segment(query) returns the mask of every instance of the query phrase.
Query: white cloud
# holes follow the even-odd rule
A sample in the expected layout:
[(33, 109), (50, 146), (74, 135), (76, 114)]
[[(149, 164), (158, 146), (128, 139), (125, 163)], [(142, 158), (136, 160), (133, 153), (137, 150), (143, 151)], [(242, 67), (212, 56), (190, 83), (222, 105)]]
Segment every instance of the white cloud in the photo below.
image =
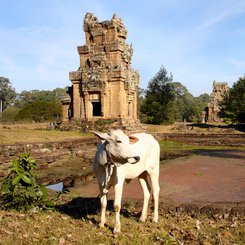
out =
[(201, 24), (200, 28), (201, 30), (209, 28), (222, 22), (226, 21), (231, 18), (242, 14), (245, 12), (245, 2), (240, 1), (236, 1), (232, 0), (234, 1), (222, 2), (220, 3), (222, 4), (217, 4), (215, 8), (213, 9), (216, 11), (210, 11), (206, 18), (206, 20)]

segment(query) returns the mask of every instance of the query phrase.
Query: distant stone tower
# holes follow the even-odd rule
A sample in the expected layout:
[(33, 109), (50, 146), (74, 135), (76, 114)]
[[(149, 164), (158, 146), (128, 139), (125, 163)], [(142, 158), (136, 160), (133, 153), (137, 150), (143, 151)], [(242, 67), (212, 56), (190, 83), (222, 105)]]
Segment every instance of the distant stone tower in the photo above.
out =
[(137, 93), (139, 81), (139, 75), (138, 71), (134, 71), (131, 66), (131, 60), (133, 52), (132, 46), (126, 43), (127, 30), (125, 28), (122, 21), (114, 14), (112, 19), (108, 21), (99, 22), (97, 18), (91, 13), (86, 13), (84, 20), (83, 30), (85, 31), (86, 44), (77, 48), (80, 58), (80, 66), (77, 71), (73, 71), (69, 73), (69, 78), (72, 82), (72, 86), (68, 90), (67, 96), (62, 99), (63, 109), (63, 121), (67, 121), (71, 119), (84, 119), (89, 120), (119, 118), (125, 119), (126, 118), (137, 119)]
[(227, 83), (225, 82), (219, 82), (213, 81), (213, 90), (210, 96), (211, 96), (211, 100), (207, 107), (205, 109), (205, 121), (208, 122), (220, 122), (222, 121), (218, 114), (220, 110), (219, 106), (219, 102), (222, 101), (225, 94), (228, 90), (229, 89)]

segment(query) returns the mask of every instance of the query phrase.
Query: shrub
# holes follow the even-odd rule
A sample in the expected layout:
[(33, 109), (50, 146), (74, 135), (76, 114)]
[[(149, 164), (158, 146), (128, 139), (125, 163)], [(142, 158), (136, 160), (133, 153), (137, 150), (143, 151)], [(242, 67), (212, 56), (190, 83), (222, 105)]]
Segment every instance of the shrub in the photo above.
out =
[(16, 121), (15, 117), (16, 117), (20, 110), (19, 108), (14, 107), (10, 107), (6, 109), (2, 112), (2, 117), (0, 119), (1, 122), (6, 123), (14, 123)]
[(42, 101), (37, 100), (29, 104), (25, 104), (20, 110), (17, 116), (16, 115), (16, 119), (21, 121), (26, 120), (28, 120), (36, 122), (53, 121), (58, 119), (61, 114), (61, 104), (56, 102), (57, 101)]
[(8, 209), (24, 210), (25, 211), (36, 207), (41, 208), (45, 208), (49, 206), (53, 206), (51, 202), (47, 200), (48, 193), (45, 187), (37, 183), (37, 176), (32, 172), (36, 167), (35, 160), (31, 159), (30, 154), (28, 153), (24, 153), (19, 155), (18, 159), (13, 160), (12, 164), (13, 164), (11, 171), (5, 180), (2, 186), (1, 191), (1, 199), (0, 204), (3, 208)]

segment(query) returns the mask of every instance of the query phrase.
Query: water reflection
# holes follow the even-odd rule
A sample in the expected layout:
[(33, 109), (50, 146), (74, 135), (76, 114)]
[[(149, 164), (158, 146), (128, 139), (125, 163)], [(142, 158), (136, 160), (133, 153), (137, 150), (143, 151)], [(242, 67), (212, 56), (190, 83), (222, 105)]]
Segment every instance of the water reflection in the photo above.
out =
[(51, 185), (46, 186), (47, 189), (51, 189), (57, 191), (62, 191), (64, 187), (63, 182), (59, 182), (59, 183)]

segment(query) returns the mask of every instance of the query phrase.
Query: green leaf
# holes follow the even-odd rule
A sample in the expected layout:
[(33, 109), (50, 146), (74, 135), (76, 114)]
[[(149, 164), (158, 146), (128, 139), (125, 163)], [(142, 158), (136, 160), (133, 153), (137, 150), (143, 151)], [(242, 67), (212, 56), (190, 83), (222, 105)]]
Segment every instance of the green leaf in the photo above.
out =
[(50, 200), (45, 202), (45, 206), (48, 208), (54, 207), (55, 205), (53, 201)]
[(2, 194), (4, 194), (8, 193), (9, 189), (9, 187), (8, 183), (4, 183), (6, 184), (3, 184), (2, 189)]
[(48, 196), (48, 192), (46, 188), (46, 187), (41, 185), (40, 187), (43, 194), (42, 198), (40, 199), (45, 200)]
[(19, 190), (18, 185), (15, 185), (14, 187), (12, 196), (14, 196), (19, 193)]
[(21, 177), (22, 176), (18, 175), (13, 179), (12, 184), (12, 185), (16, 185), (18, 182), (19, 184), (19, 182), (21, 178)]
[(35, 164), (35, 160), (34, 159), (30, 159), (29, 162), (31, 164)]
[(26, 176), (27, 175), (22, 175), (22, 177), (21, 177), (24, 182), (28, 184), (31, 184), (32, 183), (31, 179)]
[(17, 159), (13, 160), (13, 165), (12, 170), (16, 172), (17, 174), (19, 171), (19, 164), (17, 160), (15, 160)]

